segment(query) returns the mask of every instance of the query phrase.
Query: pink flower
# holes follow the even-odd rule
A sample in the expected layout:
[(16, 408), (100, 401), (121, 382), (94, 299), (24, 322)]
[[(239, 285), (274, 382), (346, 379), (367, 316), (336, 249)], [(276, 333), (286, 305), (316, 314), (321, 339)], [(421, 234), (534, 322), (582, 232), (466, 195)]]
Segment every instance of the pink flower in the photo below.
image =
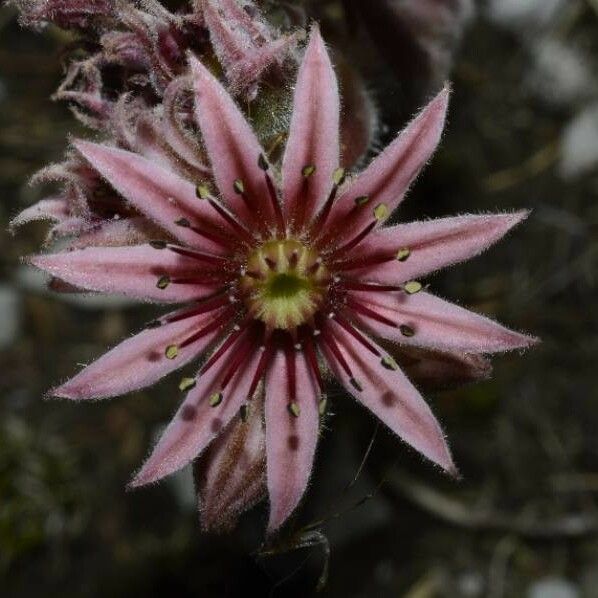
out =
[(270, 502), (269, 532), (276, 531), (295, 509), (310, 479), (321, 417), (327, 409), (324, 375), (328, 371), (358, 400), (407, 443), (450, 474), (457, 472), (441, 428), (421, 395), (386, 351), (373, 339), (378, 337), (404, 347), (431, 350), (433, 368), (484, 370), (483, 354), (528, 347), (534, 340), (428, 293), (415, 279), (478, 254), (526, 217), (526, 212), (491, 215), (470, 215), (384, 227), (383, 222), (391, 215), (439, 142), (447, 109), (448, 89), (443, 89), (363, 172), (349, 180), (339, 166), (339, 99), (335, 74), (318, 30), (314, 29), (298, 74), (288, 139), (279, 177), (235, 102), (202, 63), (190, 57), (195, 93), (195, 117), (213, 171), (213, 183), (187, 179), (154, 160), (126, 150), (84, 141), (73, 142), (82, 156), (134, 209), (161, 228), (164, 237), (146, 244), (123, 247), (94, 247), (32, 257), (30, 262), (70, 285), (98, 292), (125, 294), (140, 300), (191, 304), (165, 315), (119, 345), (52, 392), (56, 397), (90, 399), (115, 396), (145, 387), (200, 356), (207, 356), (196, 378), (182, 381), (187, 396), (131, 486), (153, 483), (187, 465), (210, 446), (218, 453), (218, 444), (212, 443), (242, 411), (264, 397), (267, 486)]

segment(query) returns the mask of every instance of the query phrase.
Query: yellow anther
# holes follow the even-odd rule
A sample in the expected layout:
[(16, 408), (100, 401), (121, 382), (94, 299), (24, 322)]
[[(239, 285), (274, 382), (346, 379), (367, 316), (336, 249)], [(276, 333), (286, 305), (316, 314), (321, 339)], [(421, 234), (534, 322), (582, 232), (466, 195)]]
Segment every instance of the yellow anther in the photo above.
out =
[(396, 259), (401, 262), (403, 262), (407, 260), (410, 256), (411, 252), (409, 248), (402, 248), (397, 251), (396, 255)]
[(422, 290), (422, 285), (420, 282), (416, 281), (410, 281), (406, 283), (405, 283), (403, 287), (405, 292), (410, 295), (413, 294), (417, 293)]
[(174, 359), (178, 356), (178, 352), (179, 350), (178, 346), (173, 344), (166, 347), (165, 351), (165, 355), (167, 359), (173, 360)]
[(380, 203), (374, 208), (373, 213), (375, 217), (378, 221), (384, 220), (388, 215), (388, 208), (385, 203)]

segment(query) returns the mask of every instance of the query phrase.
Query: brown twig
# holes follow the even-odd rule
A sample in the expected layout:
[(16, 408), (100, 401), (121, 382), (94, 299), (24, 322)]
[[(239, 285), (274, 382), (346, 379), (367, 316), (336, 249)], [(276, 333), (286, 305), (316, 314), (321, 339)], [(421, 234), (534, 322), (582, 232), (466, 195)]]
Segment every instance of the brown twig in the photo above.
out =
[(394, 473), (389, 476), (383, 488), (386, 495), (395, 500), (399, 498), (408, 501), (447, 524), (467, 530), (506, 533), (533, 540), (580, 539), (598, 534), (598, 518), (584, 513), (567, 514), (548, 520), (484, 509), (477, 509), (424, 484), (402, 473)]

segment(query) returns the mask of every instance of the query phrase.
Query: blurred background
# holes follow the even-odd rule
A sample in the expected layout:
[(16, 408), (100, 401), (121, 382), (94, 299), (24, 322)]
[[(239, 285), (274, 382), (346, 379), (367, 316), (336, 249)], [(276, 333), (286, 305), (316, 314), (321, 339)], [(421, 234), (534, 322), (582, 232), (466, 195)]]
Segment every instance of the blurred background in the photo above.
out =
[(124, 398), (85, 404), (43, 400), (44, 393), (159, 312), (112, 298), (59, 296), (47, 291), (43, 277), (20, 263), (20, 257), (39, 250), (47, 227), (34, 223), (13, 236), (7, 232), (9, 219), (42, 196), (26, 182), (39, 167), (62, 158), (67, 134), (88, 135), (65, 106), (49, 99), (59, 84), (71, 35), (52, 27), (38, 34), (19, 27), (14, 7), (0, 4), (0, 595), (14, 597), (227, 596), (311, 596), (324, 583), (322, 594), (337, 597), (492, 597), (569, 598), (598, 596), (598, 291), (598, 0), (490, 0), (473, 4), (459, 0), (425, 0), (413, 11), (408, 0), (318, 1), (281, 3), (319, 20), (338, 58), (359, 67), (377, 108), (379, 145), (388, 140), (446, 77), (453, 83), (448, 129), (438, 152), (401, 209), (401, 220), (474, 212), (534, 209), (528, 221), (482, 257), (430, 279), (435, 292), (543, 338), (541, 345), (528, 353), (497, 357), (493, 379), (463, 388), (425, 393), (448, 436), (464, 480), (455, 483), (439, 474), (391, 436), (340, 391), (333, 396), (334, 415), (319, 447), (316, 470), (305, 502), (280, 545), (266, 554), (260, 549), (267, 509), (262, 505), (243, 517), (236, 532), (219, 537), (200, 534), (191, 474), (186, 471), (150, 488), (126, 493), (125, 485), (180, 399), (171, 380)]

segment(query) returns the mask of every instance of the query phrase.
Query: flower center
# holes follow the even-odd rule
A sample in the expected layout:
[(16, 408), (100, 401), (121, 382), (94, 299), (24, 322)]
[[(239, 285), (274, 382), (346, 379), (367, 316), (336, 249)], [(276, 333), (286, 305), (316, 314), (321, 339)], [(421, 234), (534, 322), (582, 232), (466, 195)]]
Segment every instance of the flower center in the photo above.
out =
[(268, 241), (250, 253), (239, 286), (245, 297), (245, 301), (249, 312), (252, 316), (263, 321), (269, 328), (291, 329), (309, 321), (325, 299), (330, 278), (328, 271), (321, 259), (315, 251), (293, 239)]

